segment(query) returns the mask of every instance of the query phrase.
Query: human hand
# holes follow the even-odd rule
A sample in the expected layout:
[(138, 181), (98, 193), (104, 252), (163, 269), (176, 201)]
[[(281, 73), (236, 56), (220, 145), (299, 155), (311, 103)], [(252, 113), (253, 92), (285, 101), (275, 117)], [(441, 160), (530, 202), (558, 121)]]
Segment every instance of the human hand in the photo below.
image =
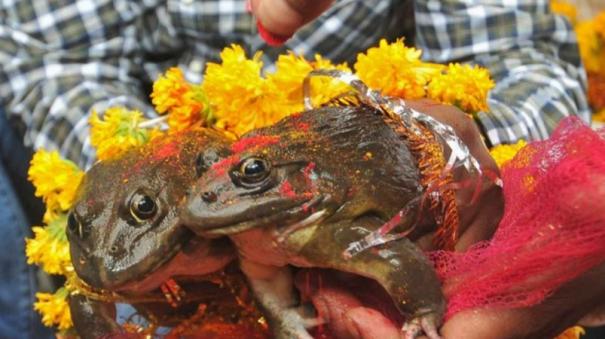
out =
[[(440, 331), (443, 338), (492, 338), (496, 339), (519, 338), (552, 338), (577, 323), (586, 326), (596, 326), (605, 324), (605, 286), (601, 283), (605, 278), (605, 263), (601, 263), (584, 273), (562, 285), (538, 304), (532, 306), (511, 308), (501, 307), (486, 307), (463, 310), (452, 317), (443, 325)], [(570, 219), (562, 219), (572, 223), (589, 220), (594, 224), (602, 220), (602, 214), (597, 216), (596, 211), (602, 211), (605, 207), (605, 175), (596, 170), (586, 177), (589, 182), (582, 186), (564, 185), (556, 189), (556, 194), (569, 210), (568, 213), (574, 216)], [(372, 338), (374, 329), (380, 324), (385, 324), (385, 319), (366, 309), (364, 314), (358, 305), (341, 315), (330, 318), (348, 325), (347, 329), (353, 338)], [(454, 127), (461, 138), (470, 147), (472, 152), (482, 164), (480, 143), (473, 142), (473, 126), (461, 119), (463, 126)], [(447, 113), (448, 109), (428, 101), (423, 100), (409, 103), (417, 109), (445, 122), (448, 117), (439, 116)], [(487, 233), (481, 230), (481, 222), (468, 227), (466, 239), (460, 238), (469, 244), (482, 239)], [(582, 248), (577, 248), (577, 253), (572, 250), (571, 256), (577, 256), (579, 265), (584, 259), (578, 253), (587, 253), (593, 256), (602, 253), (602, 247), (598, 247), (589, 252), (582, 252)], [(397, 335), (395, 326), (386, 322), (386, 328), (381, 328), (381, 333), (390, 333)], [(540, 280), (540, 276), (533, 276), (529, 279), (527, 288), (534, 288), (532, 284)], [(544, 274), (561, 274), (563, 278), (568, 273), (548, 270), (545, 266)], [(588, 234), (584, 234), (585, 246), (595, 246), (594, 240), (590, 243)], [(526, 287), (522, 284), (515, 286), (515, 291), (521, 291)], [(332, 295), (328, 294), (321, 297), (335, 299), (334, 304), (338, 299)], [(545, 262), (542, 257), (542, 264), (557, 266), (557, 263)], [(348, 295), (347, 300), (348, 304), (355, 304), (349, 300), (355, 296)], [(585, 187), (591, 187), (589, 195), (586, 191)], [(466, 128), (470, 128), (469, 133), (464, 132)], [(473, 148), (479, 147), (478, 154)], [(528, 243), (535, 239), (527, 239)], [(533, 252), (540, 256), (541, 252)], [(503, 261), (510, 257), (502, 257)], [(539, 263), (541, 258), (535, 258)], [(456, 117), (453, 113), (449, 117)], [(456, 121), (449, 124), (456, 125)], [(323, 314), (330, 314), (329, 310)], [(336, 295), (341, 299), (345, 297)]]
[[(501, 188), (495, 184), (494, 180), (486, 178), (470, 178), (466, 173), (457, 179), (471, 184), (456, 191), (456, 199), (460, 220), (458, 232), (458, 240), (455, 246), (456, 251), (463, 251), (476, 242), (491, 238), (503, 214), (504, 202)], [(471, 117), (454, 106), (441, 104), (429, 99), (406, 100), (406, 102), (410, 107), (452, 127), (458, 136), (467, 146), (471, 154), (475, 157), (484, 173), (498, 176), (499, 170), (484, 142), (477, 126)], [(420, 239), (418, 245), (425, 250), (432, 250), (430, 238)], [(478, 197), (473, 202), (473, 198), (476, 188), (475, 179), (482, 179)]]
[[(526, 308), (507, 309), (497, 308), (471, 309), (457, 313), (441, 327), (440, 334), (445, 339), (484, 339), (542, 338), (551, 339), (578, 322), (583, 325), (581, 320), (587, 318), (586, 313), (593, 318), (600, 317), (601, 321), (592, 325), (603, 325), (603, 306), (599, 301), (605, 300), (605, 284), (599, 283), (605, 280), (605, 263), (584, 274), (577, 279), (565, 285), (540, 304)], [(358, 293), (330, 287), (329, 282), (324, 282), (326, 286), (311, 297), (325, 321), (329, 323), (334, 337), (343, 338), (371, 339), (375, 338), (392, 339), (403, 339), (403, 332), (386, 317), (375, 309), (364, 307), (362, 302), (356, 297)]]
[[(310, 296), (321, 317), (330, 324), (330, 328), (336, 337), (367, 338), (404, 338), (404, 332), (383, 314), (372, 308), (365, 306), (359, 297), (360, 291), (353, 293), (344, 289), (338, 284), (330, 284), (327, 278), (323, 278), (323, 287)], [(471, 184), (455, 192), (460, 215), (460, 236), (455, 246), (457, 250), (462, 250), (479, 241), (489, 239), (492, 235), (503, 213), (503, 196), (500, 188), (492, 180), (483, 180), (480, 189), (479, 198), (471, 202), (476, 186)], [(498, 169), (482, 139), (479, 130), (472, 119), (466, 114), (453, 106), (440, 104), (434, 101), (425, 99), (407, 101), (408, 105), (415, 109), (451, 126), (464, 143), (468, 146), (471, 153), (477, 160), (484, 171), (490, 171), (494, 174), (498, 174)], [(432, 234), (419, 240), (419, 246), (426, 250), (432, 250)], [(485, 178), (471, 178), (465, 173), (460, 179), (474, 183), (478, 179)], [(449, 330), (456, 333), (456, 322)], [(451, 336), (451, 338), (459, 338), (464, 336)]]
[(577, 324), (585, 326), (602, 326), (605, 322), (604, 312), (605, 290), (605, 263), (600, 265), (561, 287), (541, 303), (527, 308), (503, 309), (494, 308), (476, 309), (471, 309), (460, 312), (447, 321), (441, 329), (441, 333), (444, 338), (465, 338), (472, 339), (491, 338), (495, 339), (524, 338), (553, 338), (568, 328)]
[(317, 17), (327, 9), (335, 0), (249, 0), (251, 8), (253, 14), (267, 31), (272, 34), (284, 37), (290, 37), (300, 28)]

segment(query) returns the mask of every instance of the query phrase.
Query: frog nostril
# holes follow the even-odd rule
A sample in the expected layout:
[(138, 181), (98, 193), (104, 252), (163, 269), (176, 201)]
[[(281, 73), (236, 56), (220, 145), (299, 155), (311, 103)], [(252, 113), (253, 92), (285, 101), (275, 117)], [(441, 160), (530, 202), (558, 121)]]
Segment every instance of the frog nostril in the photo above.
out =
[(216, 201), (217, 200), (217, 196), (214, 192), (208, 191), (204, 192), (201, 195), (202, 200), (208, 203), (211, 203)]

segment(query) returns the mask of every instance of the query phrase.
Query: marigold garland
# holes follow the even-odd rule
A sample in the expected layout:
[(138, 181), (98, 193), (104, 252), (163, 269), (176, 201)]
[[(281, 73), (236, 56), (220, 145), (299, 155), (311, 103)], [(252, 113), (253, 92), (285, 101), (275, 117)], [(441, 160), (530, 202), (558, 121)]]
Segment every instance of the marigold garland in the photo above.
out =
[[(49, 274), (56, 274), (67, 275), (73, 270), (69, 252), (69, 246), (65, 232), (67, 220), (66, 213), (72, 206), (76, 190), (85, 173), (72, 162), (62, 159), (56, 151), (49, 152), (44, 150), (39, 150), (34, 155), (28, 172), (30, 180), (36, 188), (36, 196), (41, 197), (46, 205), (46, 211), (44, 217), (45, 226), (33, 226), (34, 238), (26, 239), (26, 254), (28, 263), (38, 265)], [(37, 293), (38, 300), (33, 307), (42, 314), (43, 323), (47, 326), (57, 326), (61, 330), (69, 329), (72, 325), (68, 307), (66, 301), (67, 293), (66, 289), (60, 289), (55, 294)]]
[(154, 82), (151, 96), (152, 102), (159, 114), (169, 113), (167, 121), (171, 131), (176, 132), (183, 130), (194, 125), (199, 121), (204, 121), (211, 122), (213, 117), (211, 111), (208, 100), (201, 86), (192, 84), (186, 81), (182, 72), (179, 68), (174, 67), (167, 70), (165, 74), (161, 76)]
[(370, 87), (379, 90), (385, 95), (405, 98), (408, 99), (418, 99), (426, 96), (426, 86), (432, 77), (440, 73), (444, 65), (425, 63), (420, 60), (421, 51), (404, 45), (403, 40), (399, 40), (390, 44), (383, 38), (377, 47), (370, 48), (366, 53), (360, 53), (354, 66), (356, 73), (362, 81)]

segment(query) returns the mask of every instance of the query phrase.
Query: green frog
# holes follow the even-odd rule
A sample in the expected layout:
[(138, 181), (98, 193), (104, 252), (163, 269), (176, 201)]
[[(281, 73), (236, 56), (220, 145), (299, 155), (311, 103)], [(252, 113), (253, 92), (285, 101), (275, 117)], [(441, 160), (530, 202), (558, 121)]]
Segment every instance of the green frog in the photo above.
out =
[[(253, 131), (232, 145), (230, 156), (215, 164), (198, 179), (185, 202), (180, 220), (198, 235), (209, 238), (229, 235), (238, 249), (241, 267), (278, 338), (310, 338), (306, 328), (318, 320), (304, 318), (296, 309), (297, 301), (292, 288), (290, 266), (327, 268), (352, 273), (375, 280), (384, 288), (397, 308), (406, 318), (402, 333), (404, 337), (414, 337), (422, 332), (431, 338), (439, 338), (437, 330), (441, 323), (445, 304), (439, 281), (429, 261), (413, 241), (423, 238), (436, 230), (436, 221), (420, 213), (423, 194), (420, 171), (405, 139), (396, 132), (382, 112), (365, 105), (326, 107), (304, 112), (287, 118), (272, 126)], [(396, 231), (406, 232), (407, 236), (361, 252), (351, 257), (345, 254), (351, 244), (373, 233), (399, 213), (405, 205), (408, 212), (397, 223)]]
[[(236, 309), (237, 302), (229, 291), (219, 286), (216, 274), (233, 261), (236, 252), (228, 239), (205, 239), (197, 237), (180, 223), (178, 209), (179, 204), (197, 177), (230, 152), (229, 147), (231, 142), (218, 132), (205, 129), (195, 129), (153, 140), (145, 146), (131, 149), (121, 156), (95, 164), (86, 174), (77, 191), (76, 202), (68, 217), (67, 233), (73, 265), (78, 277), (93, 289), (109, 291), (119, 294), (123, 300), (131, 302), (141, 313), (150, 314), (160, 323), (174, 325), (196, 310), (197, 304), (212, 301)], [(123, 330), (115, 323), (115, 307), (112, 300), (97, 299), (87, 295), (75, 295), (70, 298), (70, 306), (76, 330), (85, 338), (94, 338)], [(234, 279), (244, 282), (243, 278), (234, 273)], [(181, 287), (186, 285), (185, 299)], [(173, 307), (167, 306), (166, 297)]]

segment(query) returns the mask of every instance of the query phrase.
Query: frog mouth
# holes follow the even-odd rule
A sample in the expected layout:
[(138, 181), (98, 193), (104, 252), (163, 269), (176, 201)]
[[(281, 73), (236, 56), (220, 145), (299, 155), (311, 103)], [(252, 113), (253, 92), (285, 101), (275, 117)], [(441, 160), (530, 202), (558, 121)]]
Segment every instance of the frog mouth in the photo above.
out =
[(227, 253), (230, 248), (227, 244), (224, 249), (224, 253), (217, 253), (215, 256), (209, 255), (208, 250), (211, 242), (217, 242), (221, 240), (210, 240), (193, 237), (192, 239), (178, 244), (171, 252), (166, 254), (163, 260), (159, 260), (156, 264), (148, 269), (146, 273), (140, 275), (141, 279), (134, 279), (113, 289), (123, 293), (145, 293), (163, 286), (175, 276), (188, 277), (196, 277), (207, 276), (220, 271), (230, 263), (236, 255)]
[[(206, 236), (219, 236), (235, 234), (246, 231), (250, 229), (272, 225), (283, 225), (289, 228), (293, 225), (303, 222), (306, 218), (317, 214), (317, 206), (325, 200), (325, 196), (316, 196), (292, 207), (281, 210), (275, 213), (257, 217), (253, 219), (231, 224), (213, 225), (204, 229), (203, 234)], [(321, 215), (324, 215), (327, 211), (321, 209)]]

